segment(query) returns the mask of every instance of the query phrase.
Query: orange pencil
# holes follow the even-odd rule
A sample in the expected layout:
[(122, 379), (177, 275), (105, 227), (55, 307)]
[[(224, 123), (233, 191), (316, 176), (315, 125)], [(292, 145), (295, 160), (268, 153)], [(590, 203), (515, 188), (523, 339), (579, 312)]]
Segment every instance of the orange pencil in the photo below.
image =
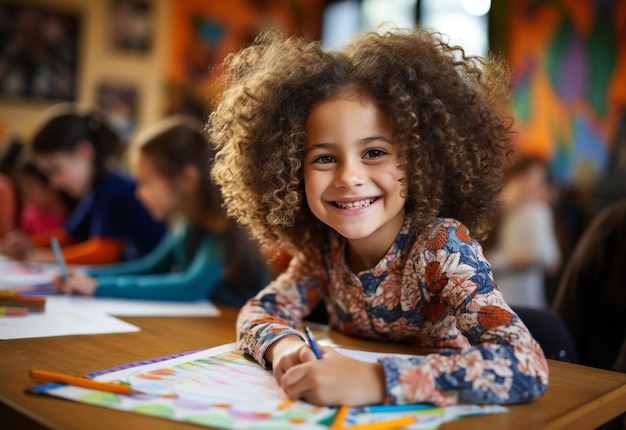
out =
[(343, 424), (347, 415), (349, 411), (349, 407), (345, 405), (341, 405), (343, 406), (340, 406), (331, 426), (331, 430), (342, 430), (344, 429)]
[(96, 381), (83, 377), (79, 377), (41, 370), (34, 369), (30, 371), (30, 376), (35, 379), (51, 382), (64, 383), (69, 385), (114, 393), (128, 395), (141, 393), (140, 391), (134, 390), (128, 385), (116, 383), (108, 383)]

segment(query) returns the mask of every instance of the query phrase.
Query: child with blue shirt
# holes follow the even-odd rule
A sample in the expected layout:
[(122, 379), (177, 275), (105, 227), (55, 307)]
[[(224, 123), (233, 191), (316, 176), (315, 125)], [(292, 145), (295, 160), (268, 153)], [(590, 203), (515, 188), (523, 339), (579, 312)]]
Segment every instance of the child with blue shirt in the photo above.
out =
[(153, 251), (143, 258), (107, 267), (88, 270), (87, 276), (74, 274), (64, 283), (58, 278), (55, 283), (60, 291), (74, 294), (179, 301), (192, 301), (204, 299), (239, 307), (269, 280), (265, 261), (245, 232), (225, 216), (221, 207), (222, 201), (219, 189), (208, 177), (210, 165), (214, 157), (199, 123), (191, 118), (179, 115), (164, 120), (142, 133), (133, 144), (131, 162), (137, 183), (137, 195), (154, 217), (172, 223), (169, 232)]
[(35, 163), (48, 179), (51, 186), (78, 200), (77, 204), (69, 215), (62, 228), (42, 233), (31, 238), (17, 234), (4, 242), (3, 250), (13, 258), (23, 258), (31, 261), (56, 262), (55, 256), (49, 248), (50, 240), (53, 236), (59, 240), (65, 260), (70, 264), (106, 264), (141, 257), (154, 248), (166, 230), (164, 224), (155, 221), (136, 198), (134, 181), (115, 166), (121, 146), (120, 138), (99, 111), (84, 111), (73, 105), (60, 105), (52, 108), (36, 132), (31, 145)]

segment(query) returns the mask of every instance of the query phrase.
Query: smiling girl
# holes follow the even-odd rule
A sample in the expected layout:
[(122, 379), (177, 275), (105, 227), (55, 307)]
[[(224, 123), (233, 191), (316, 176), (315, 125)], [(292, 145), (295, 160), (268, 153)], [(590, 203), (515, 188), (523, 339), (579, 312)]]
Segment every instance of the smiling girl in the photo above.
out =
[[(500, 63), (465, 57), (461, 49), (452, 47), (422, 29), (383, 34), (363, 34), (341, 52), (326, 51), (316, 42), (265, 33), (251, 46), (230, 57), (225, 64), (225, 92), (210, 119), (212, 138), (219, 150), (212, 174), (221, 187), (229, 213), (247, 226), (261, 244), (286, 248), (295, 254), (287, 271), (247, 303), (238, 316), (239, 348), (272, 371), (288, 395), (322, 405), (431, 402), (440, 405), (463, 403), (516, 403), (534, 400), (546, 391), (549, 370), (541, 348), (502, 297), (478, 242), (471, 236), (483, 238), (497, 212), (506, 155), (511, 151), (510, 129), (503, 117), (507, 103), (506, 74)], [(296, 327), (321, 300), (325, 302), (332, 327), (349, 335), (443, 349), (438, 353), (406, 358), (388, 356), (375, 363), (361, 363), (325, 347), (322, 360), (317, 360)]]

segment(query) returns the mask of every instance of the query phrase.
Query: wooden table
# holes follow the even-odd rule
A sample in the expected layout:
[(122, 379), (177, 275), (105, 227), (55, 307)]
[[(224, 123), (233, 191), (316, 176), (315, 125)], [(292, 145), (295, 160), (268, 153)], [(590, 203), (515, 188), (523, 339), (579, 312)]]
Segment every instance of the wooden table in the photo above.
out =
[[(41, 368), (71, 374), (81, 374), (135, 361), (163, 356), (184, 351), (207, 348), (235, 341), (235, 309), (221, 307), (222, 314), (219, 318), (203, 317), (128, 317), (123, 319), (141, 328), (141, 332), (116, 334), (57, 337), (0, 341), (0, 427), (22, 429), (107, 429), (122, 428), (179, 429), (197, 429), (202, 427), (46, 397), (25, 394), (23, 390), (32, 383), (28, 373), (31, 368)], [(508, 414), (469, 418), (443, 425), (441, 429), (497, 428), (520, 429), (594, 428), (626, 410), (626, 374), (607, 371), (550, 360), (550, 386), (544, 397), (530, 404), (511, 406)], [(350, 338), (334, 332), (318, 333), (320, 343), (331, 343), (350, 348), (404, 353), (416, 351), (405, 346), (385, 344)]]

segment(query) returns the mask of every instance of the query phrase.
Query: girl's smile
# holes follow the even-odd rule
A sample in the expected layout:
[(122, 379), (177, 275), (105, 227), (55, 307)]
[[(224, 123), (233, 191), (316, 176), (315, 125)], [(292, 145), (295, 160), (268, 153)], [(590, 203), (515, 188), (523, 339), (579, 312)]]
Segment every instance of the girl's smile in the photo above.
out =
[(349, 93), (341, 97), (327, 100), (313, 108), (307, 120), (303, 170), (306, 196), (309, 207), (316, 217), (348, 239), (350, 248), (362, 261), (364, 265), (375, 265), (384, 255), (395, 239), (404, 221), (404, 198), (402, 180), (404, 174), (398, 167), (398, 147), (393, 141), (393, 131), (384, 112), (368, 99)]
[(377, 198), (368, 198), (364, 199), (353, 200), (335, 201), (331, 203), (339, 209), (345, 210), (350, 212), (369, 207), (371, 205), (379, 199)]

